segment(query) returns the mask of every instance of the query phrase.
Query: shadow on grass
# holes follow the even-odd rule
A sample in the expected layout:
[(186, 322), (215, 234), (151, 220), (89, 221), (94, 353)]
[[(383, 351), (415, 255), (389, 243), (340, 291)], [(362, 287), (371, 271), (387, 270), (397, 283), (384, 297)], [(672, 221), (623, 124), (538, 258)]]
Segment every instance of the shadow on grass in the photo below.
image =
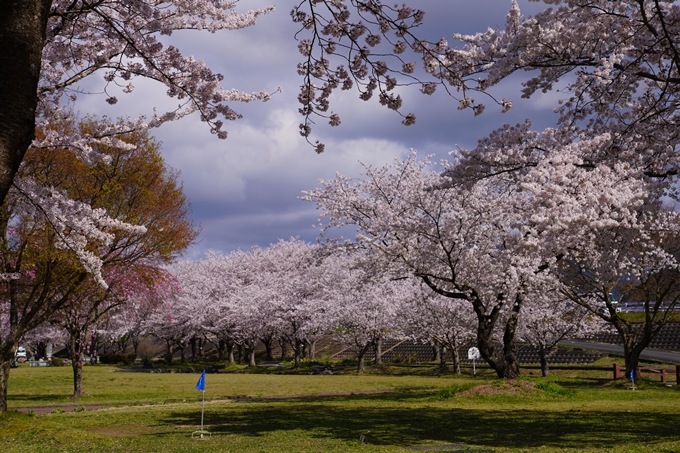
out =
[[(582, 411), (555, 412), (536, 410), (487, 410), (428, 407), (426, 402), (412, 402), (401, 408), (399, 403), (411, 398), (407, 393), (336, 398), (332, 400), (310, 399), (303, 401), (277, 401), (250, 403), (229, 407), (212, 408), (205, 413), (205, 420), (211, 432), (245, 436), (260, 436), (277, 431), (309, 431), (302, 436), (340, 439), (348, 441), (355, 440), (362, 434), (367, 436), (369, 443), (377, 445), (418, 445), (431, 442), (458, 443), (495, 448), (531, 449), (544, 446), (578, 450), (584, 447), (610, 449), (632, 444), (677, 441), (680, 414), (661, 414), (652, 412), (598, 411)], [(175, 425), (194, 425), (200, 421), (200, 412), (171, 412), (163, 422)]]

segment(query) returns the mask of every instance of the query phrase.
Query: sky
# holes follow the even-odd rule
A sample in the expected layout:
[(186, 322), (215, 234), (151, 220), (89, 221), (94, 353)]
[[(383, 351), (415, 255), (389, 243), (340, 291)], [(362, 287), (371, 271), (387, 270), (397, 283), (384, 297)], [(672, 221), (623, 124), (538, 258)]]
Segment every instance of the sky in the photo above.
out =
[[(261, 18), (255, 26), (246, 29), (214, 33), (185, 31), (173, 34), (167, 42), (207, 63), (215, 71), (224, 75), (223, 86), (249, 92), (264, 90), (275, 93), (270, 101), (230, 105), (244, 117), (225, 125), (229, 138), (220, 140), (194, 115), (152, 130), (152, 134), (162, 143), (162, 152), (167, 164), (181, 172), (180, 179), (192, 207), (191, 217), (202, 230), (198, 240), (185, 254), (186, 258), (201, 259), (209, 249), (226, 253), (238, 249), (248, 250), (253, 246), (266, 246), (280, 239), (295, 237), (314, 243), (320, 231), (313, 227), (320, 215), (314, 204), (299, 199), (303, 191), (317, 187), (319, 179), (332, 179), (337, 173), (357, 178), (361, 176), (361, 163), (381, 166), (416, 149), (420, 155), (435, 154), (435, 160), (447, 158), (449, 152), (457, 148), (472, 149), (478, 140), (505, 123), (519, 123), (530, 117), (535, 128), (554, 126), (556, 93), (541, 94), (529, 100), (520, 99), (522, 74), (512, 77), (493, 90), (498, 97), (512, 99), (515, 108), (504, 114), (488, 102), (485, 113), (475, 118), (471, 111), (458, 111), (456, 102), (440, 90), (429, 98), (414, 88), (401, 90), (405, 112), (416, 113), (417, 124), (407, 127), (401, 125), (401, 117), (373, 101), (365, 102), (358, 99), (356, 92), (343, 92), (331, 97), (331, 109), (341, 115), (342, 125), (333, 129), (322, 121), (315, 127), (312, 139), (326, 143), (326, 151), (318, 156), (298, 133), (299, 116), (297, 96), (301, 80), (295, 69), (300, 57), (294, 36), (298, 28), (289, 17), (294, 2), (273, 2), (265, 0), (242, 0), (237, 4), (240, 12), (274, 4), (275, 11)], [(427, 12), (418, 33), (433, 42), (444, 36), (451, 42), (451, 34), (483, 32), (489, 27), (503, 28), (511, 0), (410, 0), (409, 4)], [(114, 107), (106, 103), (103, 96), (81, 96), (76, 106), (81, 114), (124, 116), (151, 115), (154, 107), (172, 109), (174, 102), (165, 97), (163, 87), (153, 82), (136, 79), (133, 94), (117, 94), (119, 101)], [(545, 4), (520, 0), (519, 4), (523, 15), (533, 14), (545, 8)], [(86, 88), (94, 91), (104, 82), (96, 75), (87, 80)]]

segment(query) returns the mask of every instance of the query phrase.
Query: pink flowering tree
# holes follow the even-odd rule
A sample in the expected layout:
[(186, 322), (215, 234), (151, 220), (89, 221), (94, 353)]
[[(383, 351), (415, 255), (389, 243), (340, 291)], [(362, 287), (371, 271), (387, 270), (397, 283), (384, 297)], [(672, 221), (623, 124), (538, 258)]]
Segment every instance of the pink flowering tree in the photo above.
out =
[(560, 292), (555, 282), (551, 281), (543, 287), (537, 285), (535, 290), (529, 296), (532, 302), (524, 308), (518, 327), (518, 340), (531, 346), (537, 351), (543, 377), (549, 375), (548, 359), (557, 349), (558, 343), (564, 339), (588, 337), (607, 329), (607, 324), (584, 307), (571, 301)]
[(437, 355), (442, 369), (446, 368), (446, 350), (450, 351), (454, 373), (461, 374), (459, 349), (463, 346), (475, 342), (475, 337), (477, 320), (474, 312), (465, 301), (448, 298), (434, 292), (421, 282), (413, 287), (413, 296), (407, 299), (401, 304), (399, 317), (403, 320), (402, 331), (413, 341), (427, 342), (437, 349)]
[[(623, 345), (627, 373), (637, 368), (640, 354), (649, 344), (665, 323), (669, 321), (680, 300), (680, 287), (678, 280), (680, 269), (679, 229), (680, 215), (662, 206), (659, 201), (647, 200), (638, 207), (636, 215), (615, 224), (597, 234), (584, 230), (574, 232), (573, 253), (560, 263), (559, 271), (562, 281), (561, 294), (610, 326), (617, 332)], [(642, 308), (644, 315), (642, 322), (633, 322), (620, 312), (618, 303), (637, 305)]]
[(261, 256), (258, 260), (262, 266), (259, 275), (260, 285), (270, 288), (270, 296), (268, 301), (274, 332), (293, 349), (295, 367), (299, 367), (304, 347), (309, 346), (310, 358), (314, 358), (315, 342), (325, 333), (327, 326), (327, 318), (329, 287), (334, 274), (329, 269), (329, 264), (319, 255), (318, 247), (292, 237), (289, 241), (280, 240), (265, 249), (257, 250)]
[[(443, 296), (469, 302), (477, 317), (477, 340), (482, 356), (501, 377), (516, 377), (519, 371), (514, 340), (518, 317), (525, 300), (526, 288), (543, 262), (542, 256), (530, 252), (533, 244), (518, 232), (518, 212), (511, 207), (525, 202), (514, 193), (507, 193), (497, 198), (492, 185), (484, 181), (471, 187), (443, 187), (447, 180), (435, 172), (426, 172), (427, 159), (420, 161), (413, 154), (404, 161), (397, 160), (392, 167), (366, 168), (366, 179), (355, 181), (340, 175), (333, 181), (321, 182), (321, 188), (306, 193), (305, 199), (316, 201), (328, 223), (324, 229), (352, 224), (358, 227), (357, 240), (382, 258), (385, 267), (393, 267), (396, 276), (416, 276), (434, 291)], [(504, 345), (501, 351), (494, 350), (493, 336), (502, 321)]]
[(239, 14), (235, 2), (221, 1), (158, 2), (149, 0), (130, 4), (108, 1), (94, 3), (53, 0), (32, 0), (22, 3), (8, 3), (0, 6), (0, 115), (3, 119), (0, 130), (0, 200), (4, 201), (25, 153), (33, 141), (36, 127), (46, 130), (53, 119), (66, 115), (64, 104), (77, 95), (75, 86), (86, 78), (100, 78), (104, 101), (112, 104), (118, 102), (111, 90), (121, 86), (123, 93), (133, 93), (133, 80), (141, 78), (151, 80), (167, 87), (167, 95), (179, 101), (177, 108), (167, 112), (158, 112), (148, 119), (121, 120), (112, 124), (113, 130), (96, 129), (84, 134), (74, 130), (63, 134), (54, 133), (34, 142), (34, 146), (68, 147), (84, 160), (96, 161), (101, 158), (91, 145), (100, 141), (111, 147), (116, 141), (110, 137), (123, 132), (155, 126), (196, 112), (215, 134), (222, 138), (227, 135), (222, 128), (224, 120), (234, 120), (240, 115), (229, 107), (229, 103), (268, 99), (269, 94), (263, 92), (250, 94), (222, 87), (223, 76), (210, 70), (204, 62), (181, 52), (177, 47), (165, 44), (160, 37), (181, 30), (191, 30), (213, 33), (220, 30), (234, 30), (254, 25), (258, 17), (271, 11), (272, 7)]

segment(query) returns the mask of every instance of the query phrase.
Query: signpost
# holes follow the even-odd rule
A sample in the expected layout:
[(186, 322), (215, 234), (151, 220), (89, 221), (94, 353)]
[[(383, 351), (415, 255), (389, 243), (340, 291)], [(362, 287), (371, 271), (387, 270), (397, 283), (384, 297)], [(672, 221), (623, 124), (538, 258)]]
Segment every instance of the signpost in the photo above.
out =
[(468, 351), (468, 359), (472, 360), (473, 364), (473, 376), (476, 377), (476, 360), (480, 359), (481, 355), (477, 347), (471, 347)]

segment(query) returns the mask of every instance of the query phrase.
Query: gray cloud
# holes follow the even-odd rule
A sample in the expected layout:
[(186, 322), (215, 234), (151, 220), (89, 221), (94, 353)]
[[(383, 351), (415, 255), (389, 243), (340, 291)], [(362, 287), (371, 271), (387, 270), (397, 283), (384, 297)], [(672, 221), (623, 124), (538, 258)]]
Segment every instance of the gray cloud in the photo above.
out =
[[(432, 152), (442, 159), (457, 146), (473, 148), (477, 140), (504, 123), (523, 122), (526, 117), (541, 117), (534, 127), (541, 128), (554, 124), (554, 116), (550, 114), (556, 96), (551, 93), (528, 100), (520, 100), (518, 76), (495, 88), (494, 95), (513, 99), (515, 108), (505, 115), (490, 105), (481, 117), (473, 118), (471, 113), (457, 111), (455, 102), (442, 92), (428, 98), (412, 88), (402, 90), (407, 111), (413, 111), (419, 119), (414, 126), (403, 127), (399, 116), (373, 102), (363, 102), (353, 93), (345, 92), (334, 98), (332, 108), (342, 116), (343, 124), (335, 129), (320, 122), (313, 137), (327, 143), (326, 153), (317, 156), (298, 133), (297, 94), (300, 81), (295, 69), (299, 58), (293, 34), (297, 31), (288, 14), (292, 4), (277, 5), (277, 10), (249, 29), (208, 34), (187, 31), (174, 34), (168, 41), (183, 51), (204, 60), (216, 71), (225, 75), (224, 86), (249, 91), (282, 89), (267, 103), (233, 104), (233, 108), (244, 115), (243, 119), (226, 125), (228, 140), (219, 140), (194, 116), (164, 126), (152, 132), (163, 144), (163, 154), (168, 164), (181, 171), (185, 191), (193, 206), (193, 219), (202, 225), (201, 241), (186, 254), (197, 259), (210, 249), (227, 251), (256, 245), (265, 246), (281, 238), (296, 236), (314, 242), (319, 231), (312, 227), (318, 215), (313, 204), (298, 199), (302, 191), (315, 188), (318, 178), (331, 179), (336, 171), (356, 178), (361, 171), (358, 159), (374, 165), (382, 165), (414, 148), (423, 154)], [(410, 3), (428, 12), (420, 32), (434, 41), (453, 32), (473, 33), (504, 26), (505, 16), (512, 3), (507, 0), (420, 0)], [(151, 82), (135, 81), (136, 89), (132, 95), (121, 94), (117, 105), (109, 107), (101, 96), (81, 96), (76, 106), (81, 112), (112, 116), (151, 114), (153, 105), (166, 110), (175, 107), (176, 101), (166, 99), (163, 88)], [(524, 14), (531, 14), (546, 7), (542, 4), (525, 1), (519, 2)], [(243, 10), (269, 5), (268, 1), (252, 0), (238, 4)], [(103, 81), (95, 76), (83, 87), (96, 91)]]

